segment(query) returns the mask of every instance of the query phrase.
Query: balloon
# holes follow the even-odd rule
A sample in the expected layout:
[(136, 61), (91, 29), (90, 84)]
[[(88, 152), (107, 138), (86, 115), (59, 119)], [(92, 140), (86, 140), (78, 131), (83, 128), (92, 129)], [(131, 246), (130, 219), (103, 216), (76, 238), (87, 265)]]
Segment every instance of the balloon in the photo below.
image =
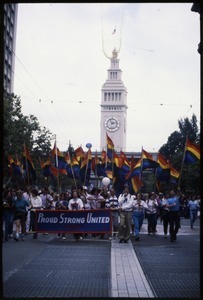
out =
[(86, 146), (89, 150), (92, 146), (92, 144), (91, 143), (87, 143)]
[(104, 177), (102, 180), (102, 184), (105, 186), (108, 186), (110, 183), (110, 179), (108, 177)]

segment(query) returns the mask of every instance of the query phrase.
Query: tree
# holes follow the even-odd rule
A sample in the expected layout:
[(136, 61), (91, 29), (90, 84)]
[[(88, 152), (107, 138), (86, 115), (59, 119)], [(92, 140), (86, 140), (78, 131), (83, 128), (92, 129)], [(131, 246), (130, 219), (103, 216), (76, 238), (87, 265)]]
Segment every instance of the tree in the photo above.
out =
[[(53, 136), (49, 130), (44, 127), (40, 127), (38, 120), (34, 115), (25, 116), (22, 112), (21, 98), (13, 94), (8, 96), (6, 94), (4, 97), (4, 115), (3, 113), (4, 121), (3, 132), (4, 136), (3, 138), (4, 160), (4, 174), (5, 180), (8, 175), (7, 172), (7, 158), (8, 154), (15, 157), (17, 153), (20, 159), (22, 154), (24, 143), (32, 154), (33, 161), (39, 161), (39, 156), (43, 155), (46, 156), (48, 155), (51, 149), (51, 140), (53, 140)], [(36, 171), (40, 169), (39, 162), (36, 167)]]
[(200, 189), (200, 161), (192, 165), (186, 166), (182, 166), (184, 152), (187, 136), (191, 142), (195, 144), (200, 144), (200, 135), (197, 123), (197, 119), (194, 113), (189, 121), (188, 117), (184, 119), (180, 119), (178, 122), (179, 127), (179, 131), (174, 131), (168, 138), (167, 143), (162, 146), (159, 151), (165, 158), (169, 160), (172, 166), (179, 171), (181, 170), (181, 187), (185, 189), (198, 190)]
[(200, 134), (198, 129), (197, 120), (196, 116), (193, 114), (191, 120), (189, 120), (187, 116), (185, 119), (180, 119), (178, 122), (179, 127), (179, 131), (174, 131), (168, 138), (168, 139), (167, 143), (162, 146), (159, 150), (160, 153), (167, 159), (168, 159), (173, 162), (180, 154), (181, 153), (183, 154), (187, 136), (191, 142), (194, 143), (199, 144), (200, 138)]

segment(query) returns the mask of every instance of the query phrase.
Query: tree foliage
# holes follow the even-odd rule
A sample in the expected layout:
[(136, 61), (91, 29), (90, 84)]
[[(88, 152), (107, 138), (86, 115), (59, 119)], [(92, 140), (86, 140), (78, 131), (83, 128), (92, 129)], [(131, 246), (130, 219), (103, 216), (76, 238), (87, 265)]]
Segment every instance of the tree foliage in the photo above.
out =
[(162, 146), (159, 150), (159, 152), (165, 156), (165, 158), (171, 160), (169, 161), (173, 161), (181, 152), (183, 154), (187, 136), (191, 142), (197, 144), (199, 144), (200, 138), (200, 134), (198, 129), (197, 120), (196, 116), (193, 113), (191, 120), (187, 117), (184, 119), (180, 119), (178, 122), (179, 127), (179, 131), (174, 131), (168, 138), (168, 139), (167, 143)]
[(4, 97), (4, 149), (12, 155), (22, 152), (23, 143), (24, 145), (25, 143), (29, 150), (37, 154), (42, 153), (46, 154), (50, 151), (51, 145), (51, 140), (53, 140), (53, 136), (49, 130), (44, 127), (41, 127), (39, 123), (37, 118), (33, 115), (25, 116), (22, 112), (21, 99), (15, 95)]
[[(46, 156), (50, 153), (51, 147), (51, 143), (53, 139), (53, 135), (49, 130), (44, 127), (41, 127), (39, 123), (37, 118), (33, 115), (26, 116), (22, 114), (21, 98), (13, 94), (14, 95), (4, 96), (4, 115), (3, 113), (4, 121), (4, 127), (3, 132), (4, 136), (3, 141), (3, 145), (5, 161), (8, 155), (12, 155), (15, 159), (16, 154), (21, 156), (23, 151), (23, 145), (25, 144), (26, 146), (32, 154), (33, 161), (39, 161), (39, 156)], [(39, 164), (37, 164), (35, 169), (39, 169)], [(4, 169), (4, 175), (7, 175), (6, 169)]]
[(199, 161), (191, 165), (187, 166), (184, 165), (183, 162), (184, 151), (187, 137), (193, 143), (198, 145), (200, 142), (200, 133), (198, 127), (197, 121), (197, 117), (193, 114), (190, 121), (188, 117), (179, 120), (178, 123), (179, 127), (179, 131), (174, 131), (168, 138), (167, 143), (162, 146), (158, 151), (167, 159), (168, 159), (172, 166), (176, 169), (181, 172), (181, 187), (185, 190), (196, 190), (196, 191), (200, 189), (200, 163)]

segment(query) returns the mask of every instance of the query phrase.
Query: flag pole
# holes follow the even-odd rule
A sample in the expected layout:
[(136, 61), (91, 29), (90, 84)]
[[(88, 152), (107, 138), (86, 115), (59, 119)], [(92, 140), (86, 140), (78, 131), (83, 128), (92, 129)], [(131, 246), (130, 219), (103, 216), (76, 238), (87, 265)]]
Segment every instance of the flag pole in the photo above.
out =
[(114, 177), (114, 155), (115, 151), (113, 148), (112, 157), (112, 183), (113, 185)]
[(57, 148), (56, 135), (55, 136), (55, 155), (56, 163), (57, 175), (57, 179), (58, 193), (60, 193), (60, 190), (59, 177), (58, 162)]
[(188, 141), (188, 134), (186, 137), (186, 141), (184, 149), (183, 157), (181, 165), (181, 167), (179, 177), (177, 190), (178, 189), (180, 188), (181, 177), (184, 163), (186, 153), (186, 149)]
[[(27, 186), (31, 185), (29, 183), (29, 174), (28, 170), (27, 155), (26, 156), (27, 152), (26, 150), (27, 150), (25, 143), (24, 142), (24, 146), (25, 160), (26, 168), (27, 178), (27, 182), (28, 180), (27, 185)], [(26, 184), (26, 181), (25, 182)]]
[(139, 179), (142, 180), (142, 175), (143, 169), (142, 171), (143, 167), (143, 147), (142, 145), (141, 152), (141, 168), (140, 172)]
[(98, 183), (97, 170), (97, 151), (96, 149), (95, 158), (95, 169), (96, 183), (96, 187), (98, 187)]
[(70, 154), (69, 150), (68, 148), (68, 153), (70, 160), (70, 164), (71, 170), (73, 177), (74, 182), (76, 190), (78, 189), (77, 186), (77, 185), (74, 172), (72, 166), (72, 158)]
[(88, 154), (89, 150), (88, 148), (87, 156), (87, 160), (85, 173), (84, 184), (85, 187), (87, 173), (89, 160), (89, 152)]
[(107, 136), (107, 132), (106, 134), (106, 157), (105, 168), (107, 168), (107, 166), (108, 154), (107, 156), (108, 149)]

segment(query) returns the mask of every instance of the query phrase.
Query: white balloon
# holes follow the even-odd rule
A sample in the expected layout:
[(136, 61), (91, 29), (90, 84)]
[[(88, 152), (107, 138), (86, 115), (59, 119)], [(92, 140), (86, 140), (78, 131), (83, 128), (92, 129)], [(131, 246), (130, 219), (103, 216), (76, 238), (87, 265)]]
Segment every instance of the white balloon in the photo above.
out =
[(108, 177), (104, 177), (102, 180), (102, 184), (106, 186), (108, 186), (110, 183), (110, 179)]

